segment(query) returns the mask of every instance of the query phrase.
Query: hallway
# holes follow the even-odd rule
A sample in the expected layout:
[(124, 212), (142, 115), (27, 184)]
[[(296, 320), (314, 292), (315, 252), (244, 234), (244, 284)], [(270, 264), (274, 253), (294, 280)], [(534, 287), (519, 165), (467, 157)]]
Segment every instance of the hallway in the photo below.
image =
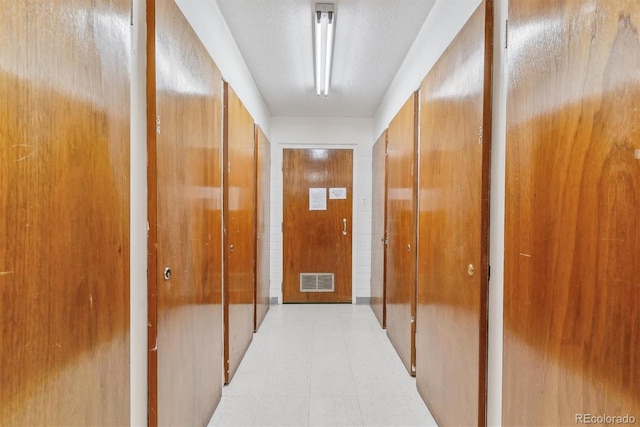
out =
[(0, 427), (53, 426), (158, 427), (348, 425), (494, 427), (635, 423), (640, 419), (640, 59), (640, 0), (330, 0), (30, 0), (1, 2), (0, 13), (0, 298)]
[(414, 378), (409, 375), (368, 305), (345, 305), (275, 305), (271, 307), (260, 329), (256, 334), (232, 382), (223, 388), (222, 400), (208, 426), (335, 426), (339, 425), (368, 426), (435, 426), (436, 424), (417, 391)]

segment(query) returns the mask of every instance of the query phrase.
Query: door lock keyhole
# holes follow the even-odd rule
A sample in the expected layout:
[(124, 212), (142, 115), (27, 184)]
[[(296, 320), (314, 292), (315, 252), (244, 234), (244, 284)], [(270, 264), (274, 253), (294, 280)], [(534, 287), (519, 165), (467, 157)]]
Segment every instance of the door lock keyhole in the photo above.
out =
[(469, 264), (467, 268), (467, 271), (469, 276), (473, 276), (475, 272), (475, 268), (474, 268), (473, 264)]

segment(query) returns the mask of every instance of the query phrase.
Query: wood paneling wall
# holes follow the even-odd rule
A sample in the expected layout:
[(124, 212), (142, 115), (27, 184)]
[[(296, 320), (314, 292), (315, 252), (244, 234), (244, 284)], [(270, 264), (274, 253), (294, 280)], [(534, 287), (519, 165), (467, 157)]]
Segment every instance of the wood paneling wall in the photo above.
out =
[(486, 1), (480, 5), (425, 78), (421, 88), (420, 143), (418, 301), (417, 318), (417, 386), (438, 424), (461, 426), (486, 425), (486, 399), (488, 243), (489, 158), (491, 137), (491, 74), (493, 27), (492, 2)]
[(126, 425), (130, 422), (129, 240), (130, 32), (129, 1), (101, 1), (75, 0), (30, 2), (6, 1), (0, 7), (0, 202), (0, 416), (1, 426), (70, 425)]
[(230, 382), (252, 339), (254, 328), (254, 294), (256, 266), (256, 171), (255, 132), (253, 119), (231, 87), (225, 82), (224, 122), (225, 180), (224, 184), (225, 258), (224, 286), (225, 354), (225, 383)]
[[(220, 72), (173, 0), (148, 3), (149, 61), (148, 120), (149, 124), (150, 266), (149, 301), (150, 311), (150, 425), (206, 425), (221, 397), (222, 377), (222, 132), (223, 91)], [(167, 267), (171, 270), (170, 277), (164, 277)]]
[(417, 113), (418, 94), (414, 93), (406, 102), (391, 122), (387, 133), (386, 222), (386, 231), (388, 242), (386, 250), (386, 289), (385, 294), (387, 335), (398, 353), (403, 363), (411, 375), (415, 375), (415, 333), (416, 281), (417, 181)]
[(270, 205), (271, 144), (259, 126), (255, 125), (256, 153), (256, 171), (257, 181), (256, 206), (256, 274), (254, 328), (256, 332), (269, 310), (270, 298)]
[(374, 145), (373, 150), (373, 160), (372, 209), (372, 239), (371, 262), (371, 294), (370, 302), (372, 309), (382, 328), (386, 327), (385, 281), (386, 261), (386, 246), (385, 242), (386, 232), (386, 161), (387, 139), (388, 132), (385, 130)]
[(574, 0), (561, 2), (530, 2), (510, 1), (509, 5), (506, 204), (503, 409), (503, 425), (575, 425), (579, 414), (640, 417), (640, 265), (637, 258), (640, 251), (640, 162), (637, 151), (640, 147), (640, 2), (633, 0), (608, 1)]

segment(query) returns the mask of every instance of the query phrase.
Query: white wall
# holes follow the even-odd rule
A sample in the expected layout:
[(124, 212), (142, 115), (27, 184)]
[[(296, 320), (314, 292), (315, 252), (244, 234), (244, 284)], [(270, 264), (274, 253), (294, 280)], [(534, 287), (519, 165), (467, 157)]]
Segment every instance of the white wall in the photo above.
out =
[(489, 289), (488, 367), (487, 426), (500, 426), (502, 409), (502, 353), (503, 327), (504, 241), (506, 159), (506, 105), (507, 83), (507, 56), (505, 47), (506, 33), (506, 21), (508, 14), (508, 0), (494, 0), (494, 23), (493, 112), (491, 167), (490, 210), (490, 248), (489, 259), (491, 270)]
[(312, 118), (290, 117), (272, 117), (271, 122), (272, 133), (270, 138), (272, 150), (271, 194), (271, 296), (282, 302), (282, 241), (281, 224), (283, 216), (283, 184), (281, 168), (283, 148), (303, 147), (308, 148), (322, 147), (347, 148), (354, 148), (354, 206), (353, 217), (354, 225), (353, 276), (355, 288), (354, 297), (370, 297), (371, 238), (372, 146), (374, 142), (372, 131), (372, 120), (356, 118)]
[(131, 181), (130, 194), (130, 340), (130, 362), (131, 412), (130, 417), (132, 426), (147, 426), (148, 389), (147, 374), (147, 257), (147, 175), (146, 100), (146, 27), (145, 0), (134, 0), (133, 5), (134, 24), (131, 28), (131, 118), (130, 177)]
[(429, 14), (393, 80), (375, 114), (373, 133), (377, 137), (386, 129), (393, 118), (411, 94), (419, 88), (423, 79), (478, 6), (482, 0), (437, 0)]
[(215, 62), (220, 70), (224, 80), (230, 84), (253, 118), (255, 123), (261, 127), (266, 136), (270, 139), (271, 127), (270, 122), (271, 114), (249, 71), (224, 18), (217, 4), (214, 0), (205, 1), (201, 0), (176, 0), (176, 2)]

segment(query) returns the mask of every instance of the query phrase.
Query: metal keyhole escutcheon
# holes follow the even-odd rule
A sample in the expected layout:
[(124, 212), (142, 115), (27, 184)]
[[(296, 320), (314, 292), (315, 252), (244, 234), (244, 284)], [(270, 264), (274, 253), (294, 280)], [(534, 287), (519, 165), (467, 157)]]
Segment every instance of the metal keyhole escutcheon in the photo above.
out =
[(165, 267), (163, 274), (165, 280), (169, 280), (171, 276), (171, 271), (170, 267)]
[(469, 264), (467, 268), (467, 271), (469, 276), (473, 276), (475, 271), (473, 264)]

